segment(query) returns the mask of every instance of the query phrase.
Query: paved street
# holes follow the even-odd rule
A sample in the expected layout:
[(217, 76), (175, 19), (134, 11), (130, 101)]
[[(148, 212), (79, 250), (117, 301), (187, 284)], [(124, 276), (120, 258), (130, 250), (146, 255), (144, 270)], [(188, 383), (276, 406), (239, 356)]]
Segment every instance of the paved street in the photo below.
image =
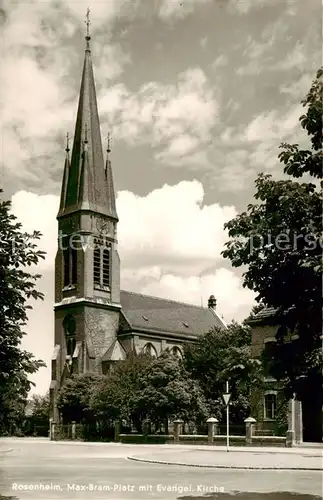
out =
[[(315, 500), (321, 498), (322, 484), (321, 472), (308, 470), (257, 470), (217, 469), (138, 462), (129, 460), (129, 456), (138, 456), (153, 459), (162, 453), (175, 457), (178, 453), (189, 458), (193, 464), (201, 454), (211, 451), (203, 448), (147, 445), (129, 445), (98, 443), (84, 443), (50, 442), (45, 439), (0, 439), (0, 500), (32, 499), (39, 500), (55, 499), (66, 500), (74, 499), (105, 500), (137, 500), (154, 499), (191, 500), (195, 499), (214, 500)], [(308, 455), (308, 459), (318, 454), (320, 450), (302, 450), (298, 453)], [(222, 450), (213, 450), (216, 462), (220, 460), (226, 453)], [(245, 451), (240, 453), (242, 459), (246, 463), (254, 451)], [(288, 460), (297, 455), (298, 451), (293, 450), (284, 457)], [(258, 453), (259, 461), (264, 461), (267, 454)], [(275, 456), (281, 461), (282, 454), (278, 451)]]

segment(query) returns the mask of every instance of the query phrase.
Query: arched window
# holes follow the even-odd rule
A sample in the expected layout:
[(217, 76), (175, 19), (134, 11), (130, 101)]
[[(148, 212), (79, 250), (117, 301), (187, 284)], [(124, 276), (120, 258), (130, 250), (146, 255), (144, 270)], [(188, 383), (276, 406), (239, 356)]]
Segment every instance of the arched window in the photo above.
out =
[(152, 357), (157, 357), (157, 352), (153, 345), (150, 343), (148, 343), (144, 346), (143, 351), (144, 353)]
[(180, 359), (182, 359), (183, 358), (181, 349), (178, 347), (176, 346), (171, 349), (171, 354), (176, 357)]
[(64, 319), (63, 321), (63, 325), (66, 345), (67, 355), (72, 357), (76, 346), (76, 322), (73, 316), (72, 315), (67, 315)]
[(277, 398), (277, 393), (274, 391), (268, 391), (265, 393), (264, 400), (264, 418), (267, 419), (273, 420), (276, 418)]

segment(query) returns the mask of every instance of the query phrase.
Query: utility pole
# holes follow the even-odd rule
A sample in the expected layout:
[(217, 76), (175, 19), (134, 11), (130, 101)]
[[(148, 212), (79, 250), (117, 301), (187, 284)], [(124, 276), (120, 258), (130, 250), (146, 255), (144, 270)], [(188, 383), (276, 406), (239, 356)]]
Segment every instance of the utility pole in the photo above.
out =
[(231, 395), (229, 392), (229, 383), (227, 380), (226, 385), (226, 391), (223, 395), (223, 398), (226, 405), (226, 425), (227, 429), (226, 438), (226, 447), (227, 453), (229, 450), (229, 403)]

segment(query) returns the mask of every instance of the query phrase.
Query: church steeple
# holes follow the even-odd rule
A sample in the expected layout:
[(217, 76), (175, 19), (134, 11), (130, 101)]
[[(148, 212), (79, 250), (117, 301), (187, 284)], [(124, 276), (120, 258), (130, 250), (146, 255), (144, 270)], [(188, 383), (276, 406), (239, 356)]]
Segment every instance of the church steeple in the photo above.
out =
[[(88, 10), (86, 24), (86, 46), (78, 107), (70, 166), (68, 170), (68, 179), (65, 179), (65, 188), (63, 183), (60, 209), (57, 217), (81, 210), (86, 210), (107, 216), (118, 221), (115, 205), (114, 189), (111, 189), (112, 175), (106, 176), (104, 162), (95, 86), (91, 55), (89, 27), (90, 23)], [(86, 160), (84, 156), (84, 147), (85, 135), (87, 143)]]
[(69, 135), (67, 132), (66, 137), (66, 150), (65, 148), (66, 154), (64, 168), (63, 179), (61, 193), (60, 203), (59, 212), (64, 211), (67, 189), (68, 178), (69, 176), (70, 165), (69, 150), (70, 152), (69, 145)]
[(116, 208), (115, 196), (114, 187), (113, 176), (110, 158), (109, 156), (111, 151), (111, 138), (109, 133), (107, 139), (108, 140), (107, 149), (107, 153), (105, 171), (105, 176), (107, 184), (108, 193), (109, 207), (110, 212), (117, 220), (118, 218)]

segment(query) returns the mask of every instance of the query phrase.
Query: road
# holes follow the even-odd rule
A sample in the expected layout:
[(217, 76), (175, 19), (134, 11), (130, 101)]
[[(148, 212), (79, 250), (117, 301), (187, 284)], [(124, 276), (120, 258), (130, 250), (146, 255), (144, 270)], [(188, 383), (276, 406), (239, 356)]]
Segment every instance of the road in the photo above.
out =
[[(212, 469), (137, 462), (128, 460), (128, 456), (142, 454), (154, 456), (161, 448), (154, 445), (123, 445), (119, 444), (51, 442), (45, 439), (34, 439), (0, 439), (0, 500), (54, 500), (86, 499), (91, 500), (147, 500), (151, 499), (174, 500), (312, 500), (321, 498), (322, 480), (320, 471), (273, 471), (225, 469)], [(193, 457), (196, 452), (192, 447), (186, 450)]]

